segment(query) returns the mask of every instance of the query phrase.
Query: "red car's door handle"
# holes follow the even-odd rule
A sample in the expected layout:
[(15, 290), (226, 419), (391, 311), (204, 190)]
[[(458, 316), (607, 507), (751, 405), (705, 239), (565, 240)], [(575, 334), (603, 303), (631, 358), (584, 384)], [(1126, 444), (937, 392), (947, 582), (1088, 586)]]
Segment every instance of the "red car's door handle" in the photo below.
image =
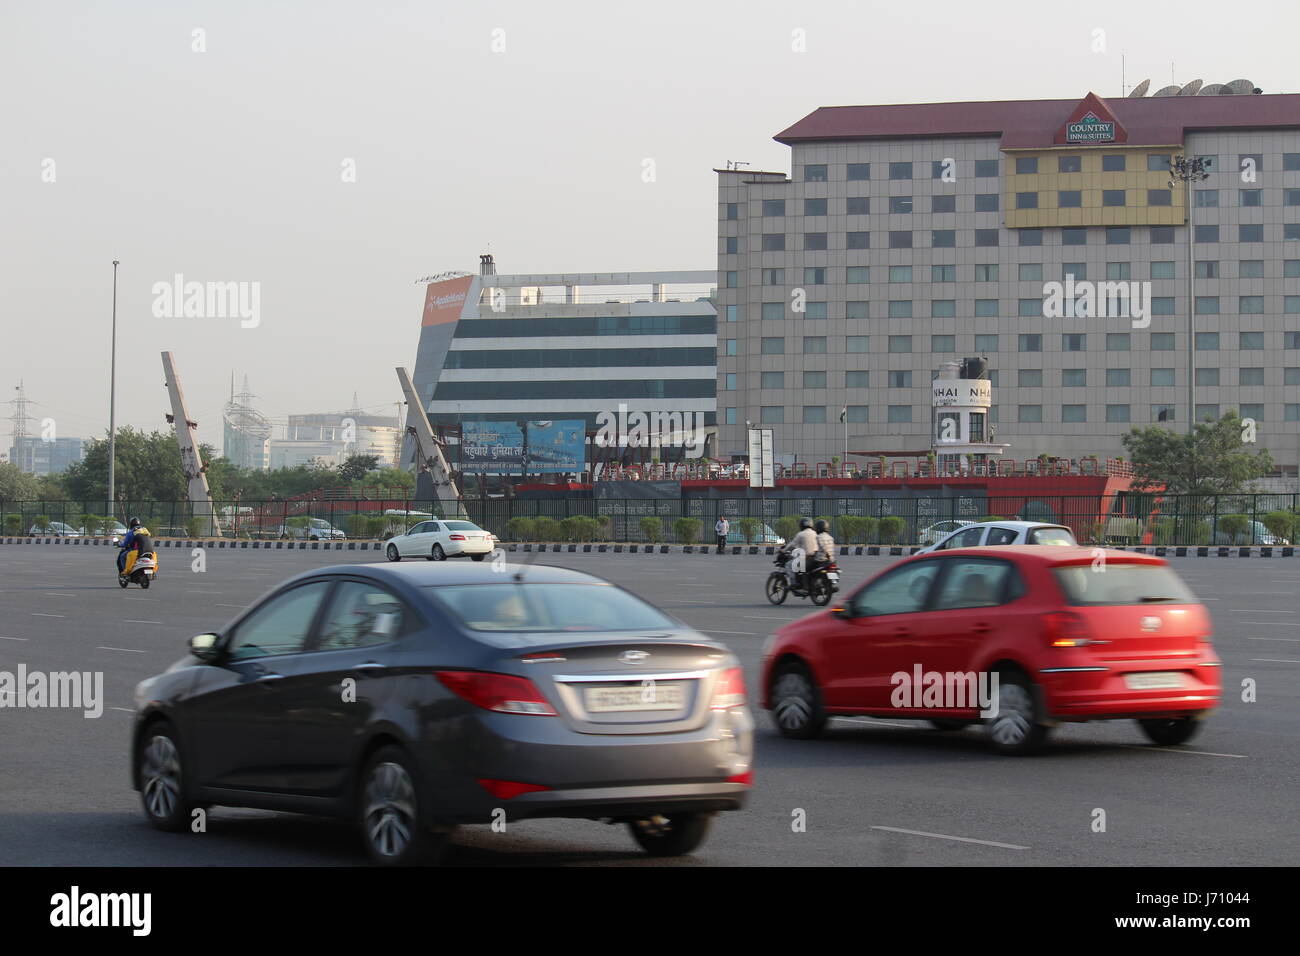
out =
[(972, 625), (972, 631), (978, 634), (984, 634), (989, 632), (992, 630), (992, 626), (985, 622), (979, 622)]

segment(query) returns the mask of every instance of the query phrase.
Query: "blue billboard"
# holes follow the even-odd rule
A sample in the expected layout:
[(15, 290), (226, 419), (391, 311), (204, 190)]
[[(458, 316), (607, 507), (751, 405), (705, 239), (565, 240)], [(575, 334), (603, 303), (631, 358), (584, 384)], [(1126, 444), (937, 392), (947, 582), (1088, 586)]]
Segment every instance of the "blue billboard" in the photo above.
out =
[[(466, 421), (462, 423), (461, 456), (461, 472), (469, 474), (520, 474), (523, 469), (524, 443), (524, 423), (511, 421), (501, 422)], [(585, 451), (586, 425), (583, 420), (563, 421), (531, 421), (527, 423), (527, 473), (575, 473), (585, 470)]]

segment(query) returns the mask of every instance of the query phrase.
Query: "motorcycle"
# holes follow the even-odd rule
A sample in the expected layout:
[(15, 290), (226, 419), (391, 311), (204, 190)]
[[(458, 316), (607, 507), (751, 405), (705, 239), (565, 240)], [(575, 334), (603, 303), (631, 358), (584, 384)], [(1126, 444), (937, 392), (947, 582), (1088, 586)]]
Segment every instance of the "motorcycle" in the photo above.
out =
[[(132, 550), (127, 553), (123, 571), (118, 573), (118, 582), (120, 587), (125, 589), (132, 583), (136, 583), (143, 589), (148, 589), (159, 568), (156, 554), (153, 550), (143, 551)], [(113, 545), (119, 545), (121, 541), (120, 536), (114, 536), (111, 540)]]
[(839, 590), (839, 567), (834, 562), (806, 573), (807, 588), (799, 587), (799, 574), (790, 567), (791, 555), (787, 552), (778, 552), (774, 563), (779, 569), (770, 573), (765, 588), (767, 599), (774, 605), (781, 605), (791, 593), (798, 597), (809, 597), (814, 605), (823, 606), (829, 603), (833, 594)]

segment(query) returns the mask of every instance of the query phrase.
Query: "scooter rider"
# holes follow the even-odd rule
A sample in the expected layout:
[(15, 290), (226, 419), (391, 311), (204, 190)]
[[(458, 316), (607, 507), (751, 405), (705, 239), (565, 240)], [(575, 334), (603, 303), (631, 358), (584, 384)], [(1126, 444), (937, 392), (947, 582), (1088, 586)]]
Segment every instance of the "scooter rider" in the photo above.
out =
[[(799, 522), (800, 530), (793, 539), (783, 547), (783, 551), (790, 553), (796, 548), (802, 550), (804, 557), (804, 565), (805, 569), (810, 567), (809, 563), (817, 551), (818, 547), (817, 535), (813, 528), (812, 518), (804, 517)], [(796, 574), (795, 581), (797, 586), (801, 589), (805, 588), (805, 574), (801, 571)]]
[(127, 555), (128, 551), (135, 550), (141, 552), (152, 551), (152, 543), (150, 533), (137, 516), (129, 519), (129, 531), (121, 540), (119, 544), (120, 549), (117, 561), (119, 574), (124, 573)]

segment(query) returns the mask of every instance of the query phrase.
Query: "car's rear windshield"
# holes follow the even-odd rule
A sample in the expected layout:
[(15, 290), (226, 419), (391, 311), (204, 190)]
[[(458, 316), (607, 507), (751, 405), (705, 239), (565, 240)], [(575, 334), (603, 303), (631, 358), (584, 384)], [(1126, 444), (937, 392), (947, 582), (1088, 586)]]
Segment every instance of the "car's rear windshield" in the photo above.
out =
[(467, 627), (480, 631), (522, 632), (605, 631), (676, 628), (677, 624), (653, 607), (628, 592), (607, 585), (510, 582), (506, 583), (430, 587), (428, 591), (436, 602)]
[(1054, 572), (1069, 602), (1074, 605), (1092, 606), (1158, 604), (1190, 604), (1199, 603), (1194, 595), (1169, 566), (1117, 563), (1112, 561), (1098, 567), (1092, 564), (1055, 568)]
[(447, 521), (445, 523), (448, 529), (456, 531), (463, 530), (481, 530), (478, 526), (470, 522), (464, 521)]
[(1056, 545), (1073, 546), (1077, 544), (1070, 531), (1064, 528), (1048, 527), (1031, 529), (1026, 543), (1040, 545)]

